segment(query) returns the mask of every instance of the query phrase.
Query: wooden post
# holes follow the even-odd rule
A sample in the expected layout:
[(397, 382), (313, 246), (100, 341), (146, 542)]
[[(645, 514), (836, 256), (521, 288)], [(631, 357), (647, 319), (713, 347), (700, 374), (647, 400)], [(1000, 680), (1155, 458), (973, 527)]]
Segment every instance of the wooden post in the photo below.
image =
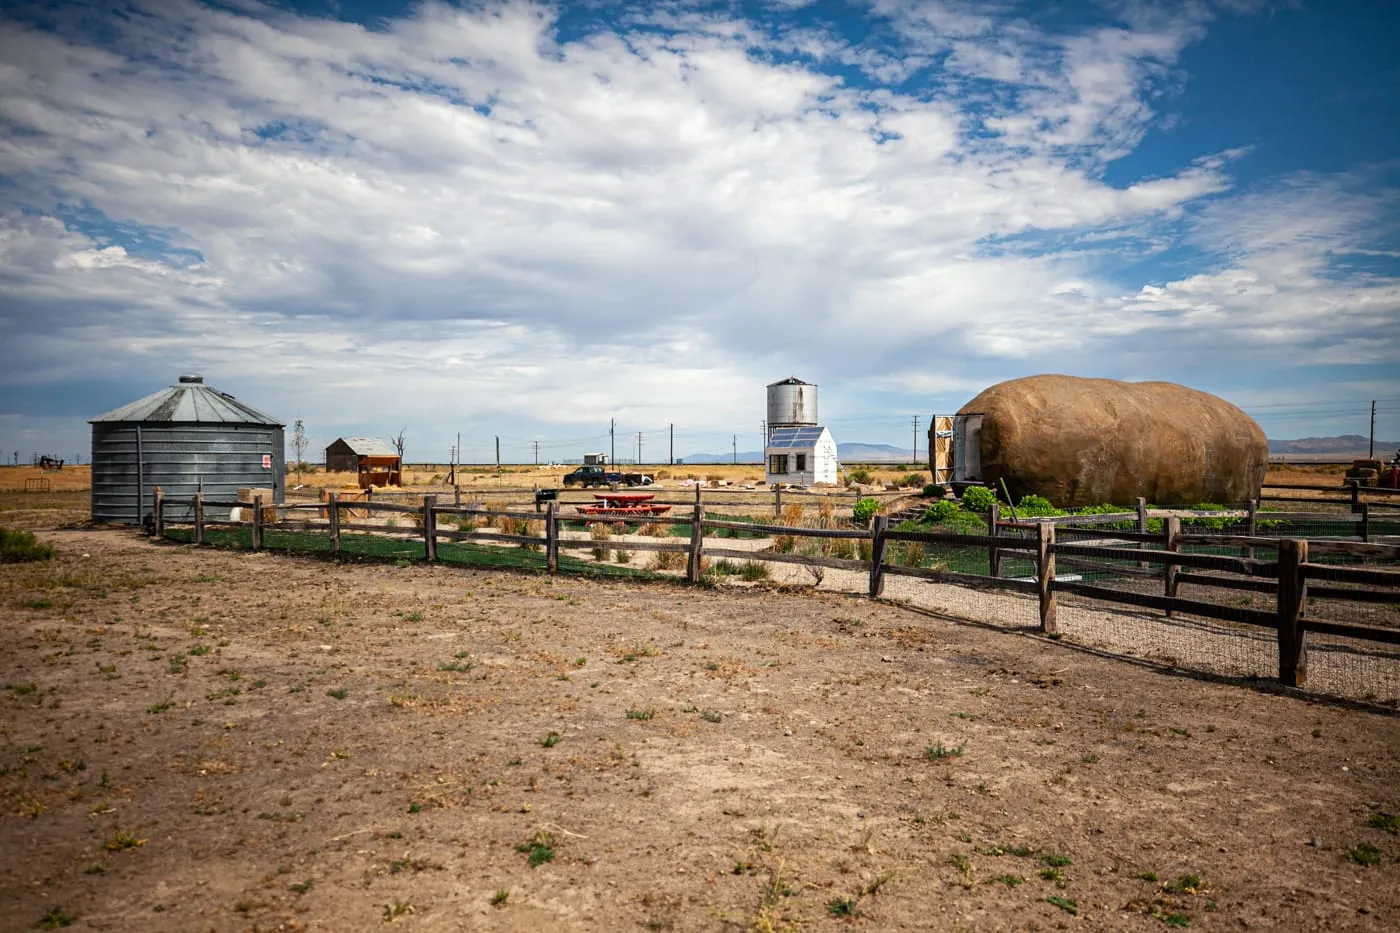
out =
[(698, 507), (702, 505), (702, 485), (700, 481), (697, 481), (695, 487), (695, 505)]
[(431, 563), (437, 560), (436, 537), (436, 516), (434, 510), (436, 503), (436, 495), (424, 495), (423, 500), (423, 517), (422, 521), (423, 525), (425, 549), (425, 559)]
[[(1180, 517), (1172, 516), (1166, 518), (1164, 522), (1164, 550), (1174, 553), (1180, 553), (1181, 545), (1179, 540), (1180, 532)], [(1170, 598), (1177, 598), (1179, 589), (1177, 578), (1179, 567), (1174, 564), (1166, 564), (1164, 570), (1164, 595)], [(1168, 608), (1165, 612), (1167, 618), (1171, 618), (1174, 611)]]
[(327, 511), (329, 520), (330, 550), (333, 555), (339, 555), (341, 551), (340, 518), (339, 497), (338, 493), (333, 492), (328, 495)]
[(162, 488), (156, 485), (153, 489), (153, 533), (155, 538), (164, 538), (164, 533), (163, 506), (164, 502), (164, 496)]
[(1361, 519), (1359, 526), (1360, 536), (1363, 542), (1369, 542), (1369, 535), (1370, 531), (1369, 526), (1370, 522), (1369, 513), (1369, 503), (1360, 503), (1360, 511)]
[(263, 527), (263, 498), (260, 494), (253, 497), (252, 546), (254, 551), (262, 549)]
[(888, 529), (888, 517), (883, 515), (875, 515), (872, 524), (872, 539), (870, 565), (869, 594), (872, 599), (882, 595), (884, 586), (884, 565), (887, 543), (885, 536)]
[(1360, 512), (1360, 480), (1352, 480), (1350, 484), (1351, 488), (1351, 510), (1353, 514)]
[(555, 574), (558, 570), (559, 546), (559, 527), (557, 507), (557, 502), (551, 500), (547, 506), (545, 519), (547, 571)]
[(194, 543), (198, 545), (204, 544), (205, 539), (204, 516), (204, 497), (202, 492), (197, 492), (193, 499), (194, 533)]
[(1038, 524), (1037, 559), (1037, 576), (1041, 632), (1047, 634), (1057, 634), (1056, 609), (1056, 595), (1054, 590), (1055, 566), (1054, 544), (1055, 538), (1055, 527), (1053, 522), (1043, 521)]
[(779, 485), (775, 485), (774, 490), (775, 505), (774, 506), (774, 515), (776, 519), (781, 516), (781, 488)]
[(988, 555), (989, 559), (989, 576), (996, 577), (1001, 577), (1001, 554), (997, 547), (999, 518), (999, 503), (993, 501), (988, 514), (989, 533)]
[(1308, 542), (1304, 539), (1283, 539), (1278, 544), (1278, 566), (1279, 572), (1277, 605), (1279, 661), (1279, 680), (1287, 686), (1298, 687), (1306, 683), (1306, 640), (1301, 621), (1306, 605), (1306, 578), (1303, 571), (1308, 555)]
[[(1254, 498), (1250, 498), (1246, 504), (1247, 515), (1246, 520), (1246, 535), (1250, 537), (1257, 537), (1258, 527), (1258, 521), (1257, 517), (1258, 507), (1258, 500)], [(1244, 555), (1247, 559), (1254, 559), (1256, 551), (1253, 547), (1245, 548)]]
[(697, 485), (697, 503), (694, 507), (687, 565), (687, 581), (693, 584), (700, 582), (703, 533), (702, 529), (704, 510), (699, 501), (699, 489)]
[(461, 504), (461, 492), (460, 485), (454, 485), (454, 508), (460, 508)]
[[(1145, 534), (1147, 531), (1147, 503), (1145, 497), (1137, 497), (1135, 500), (1135, 508), (1137, 513), (1136, 530), (1139, 534)], [(1143, 570), (1149, 569), (1149, 565), (1145, 562), (1138, 562), (1138, 569)]]

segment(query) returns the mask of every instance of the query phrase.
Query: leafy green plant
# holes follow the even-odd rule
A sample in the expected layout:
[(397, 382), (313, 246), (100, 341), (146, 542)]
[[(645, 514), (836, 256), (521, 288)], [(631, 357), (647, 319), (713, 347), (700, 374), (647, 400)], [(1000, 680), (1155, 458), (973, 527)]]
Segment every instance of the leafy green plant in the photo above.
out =
[(981, 513), (987, 512), (996, 501), (995, 493), (990, 488), (979, 486), (972, 486), (963, 491), (962, 504), (968, 510)]
[(53, 556), (53, 549), (51, 545), (38, 542), (33, 534), (25, 531), (8, 529), (0, 527), (0, 563), (17, 563), (50, 560)]
[(492, 896), (490, 902), (492, 906), (500, 906), (505, 904), (509, 896), (509, 891), (505, 889), (498, 889)]
[(1372, 813), (1369, 818), (1367, 824), (1369, 827), (1382, 829), (1392, 834), (1400, 833), (1400, 818), (1395, 815), (1385, 813), (1377, 811)]
[(855, 520), (860, 523), (867, 523), (874, 515), (880, 511), (881, 505), (877, 499), (869, 497), (865, 497), (858, 500), (853, 507), (853, 516)]
[(962, 743), (956, 746), (945, 746), (941, 741), (935, 745), (929, 745), (925, 747), (924, 757), (929, 760), (942, 760), (955, 757), (961, 757), (964, 753), (966, 742)]
[(827, 902), (826, 907), (828, 913), (834, 917), (845, 918), (852, 918), (860, 916), (857, 906), (857, 902), (854, 898), (844, 897), (836, 897)]
[(929, 483), (923, 486), (921, 494), (925, 497), (932, 498), (942, 498), (946, 493), (946, 487), (940, 484), (934, 483)]
[(75, 918), (67, 913), (58, 906), (54, 906), (47, 912), (41, 920), (41, 924), (46, 929), (65, 928), (71, 925)]
[(1381, 863), (1383, 856), (1382, 850), (1372, 844), (1363, 842), (1352, 849), (1347, 851), (1346, 856), (1347, 860), (1362, 866), (1375, 866)]
[(541, 738), (540, 743), (544, 748), (552, 748), (562, 740), (563, 736), (559, 732), (551, 730), (547, 735)]
[(1057, 895), (1051, 895), (1046, 898), (1046, 901), (1060, 908), (1073, 916), (1078, 914), (1078, 909), (1077, 902), (1071, 899)]
[(553, 860), (555, 855), (553, 837), (546, 831), (540, 828), (529, 841), (516, 845), (516, 851), (527, 854), (530, 867), (534, 868), (540, 865)]
[(1036, 495), (1028, 495), (1022, 497), (1016, 508), (1017, 517), (1051, 517), (1067, 515), (1065, 511), (1057, 508), (1046, 498)]

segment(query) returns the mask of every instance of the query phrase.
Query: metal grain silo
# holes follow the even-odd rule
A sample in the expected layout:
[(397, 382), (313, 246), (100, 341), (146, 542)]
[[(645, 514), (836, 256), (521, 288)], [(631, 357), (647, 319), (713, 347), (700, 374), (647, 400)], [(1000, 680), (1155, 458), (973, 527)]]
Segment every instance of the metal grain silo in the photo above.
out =
[(818, 425), (817, 385), (803, 382), (794, 376), (767, 386), (767, 421), (769, 428), (793, 426)]
[(201, 490), (210, 499), (235, 500), (239, 488), (271, 488), (279, 502), (285, 491), (283, 424), (208, 385), (196, 374), (180, 375), (178, 383), (92, 419), (92, 521), (139, 524), (152, 508), (152, 489), (159, 485), (167, 497), (188, 497)]

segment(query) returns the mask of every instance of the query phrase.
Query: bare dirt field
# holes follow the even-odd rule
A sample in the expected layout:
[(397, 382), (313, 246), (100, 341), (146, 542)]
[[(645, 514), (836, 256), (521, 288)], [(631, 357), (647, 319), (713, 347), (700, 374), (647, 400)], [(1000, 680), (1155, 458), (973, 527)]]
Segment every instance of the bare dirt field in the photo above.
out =
[(59, 551), (54, 561), (0, 568), (0, 929), (362, 930), (388, 924), (419, 930), (755, 930), (843, 928), (931, 930), (1394, 929), (1400, 902), (1400, 717), (1108, 658), (1031, 636), (953, 622), (924, 611), (823, 592), (627, 583), (389, 563), (355, 564), (154, 544), (123, 530), (43, 532)]

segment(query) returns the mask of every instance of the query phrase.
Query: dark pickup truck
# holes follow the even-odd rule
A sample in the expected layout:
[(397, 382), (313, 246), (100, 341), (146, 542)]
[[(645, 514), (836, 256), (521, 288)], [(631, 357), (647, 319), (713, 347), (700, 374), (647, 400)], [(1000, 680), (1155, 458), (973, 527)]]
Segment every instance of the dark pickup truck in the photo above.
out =
[(595, 487), (624, 485), (629, 486), (649, 485), (654, 481), (650, 475), (639, 473), (624, 473), (607, 471), (603, 466), (583, 466), (564, 476), (562, 480), (564, 486), (580, 485), (584, 487)]

